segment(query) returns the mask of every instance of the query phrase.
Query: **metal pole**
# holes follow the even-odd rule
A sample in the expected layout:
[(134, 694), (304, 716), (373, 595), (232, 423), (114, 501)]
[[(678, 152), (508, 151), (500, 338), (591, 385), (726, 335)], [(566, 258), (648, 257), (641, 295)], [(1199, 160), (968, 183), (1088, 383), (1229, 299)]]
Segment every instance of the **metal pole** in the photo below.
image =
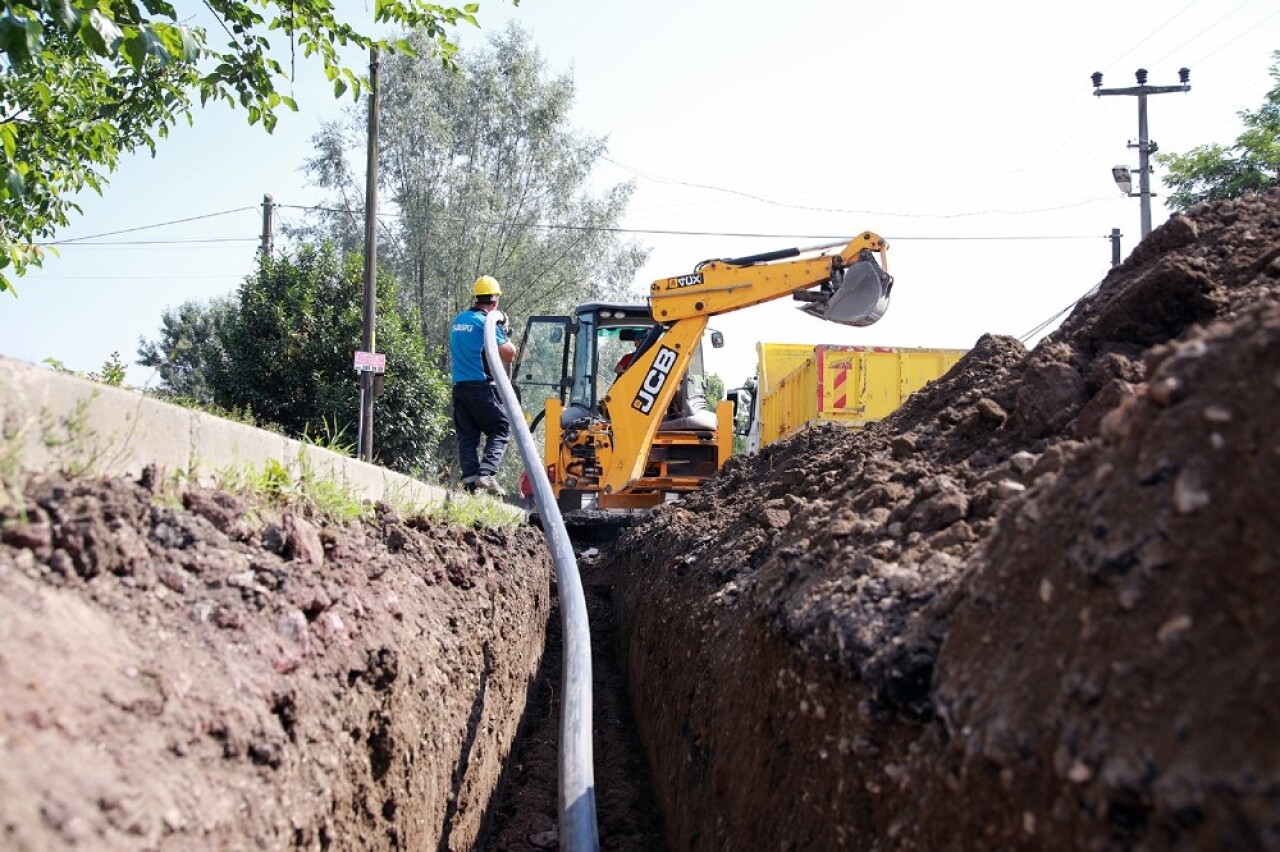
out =
[[(378, 71), (379, 63), (377, 47), (370, 47), (370, 58), (367, 149), (365, 238), (363, 320), (362, 351), (375, 352), (376, 282), (377, 169), (378, 123)], [(366, 462), (373, 461), (373, 372), (363, 371), (360, 380), (360, 400), (359, 457)]]
[(1121, 262), (1121, 244), (1120, 240), (1122, 235), (1119, 228), (1112, 228), (1110, 236), (1112, 255), (1112, 267), (1118, 266)]
[(274, 209), (273, 196), (269, 194), (264, 194), (262, 206), (263, 210), (263, 222), (261, 240), (261, 252), (264, 257), (269, 258), (273, 255), (274, 227)]

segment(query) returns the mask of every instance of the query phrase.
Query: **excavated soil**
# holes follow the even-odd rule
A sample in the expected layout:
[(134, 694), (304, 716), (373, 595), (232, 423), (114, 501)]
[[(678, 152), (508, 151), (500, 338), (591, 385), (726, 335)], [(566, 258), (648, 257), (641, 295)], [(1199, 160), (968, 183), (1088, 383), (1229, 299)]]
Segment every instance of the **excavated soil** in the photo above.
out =
[[(1157, 229), (1033, 352), (1011, 339), (985, 336), (949, 374), (912, 397), (893, 417), (860, 433), (818, 428), (732, 462), (702, 492), (659, 510), (582, 568), (593, 632), (597, 801), (603, 849), (1280, 849), (1280, 496), (1280, 194), (1196, 208)], [(3, 848), (554, 849), (560, 619), (547, 549), (533, 529), (473, 530), (381, 510), (374, 521), (341, 526), (212, 491), (167, 495), (149, 473), (137, 482), (37, 477), (0, 500), (0, 843)]]
[(861, 433), (819, 428), (730, 463), (704, 491), (656, 513), (619, 543), (615, 586), (631, 694), (671, 849), (1280, 849), (1280, 303), (1280, 190), (1264, 198), (1196, 208), (1160, 227), (1047, 339), (1028, 354), (1016, 340), (987, 336), (947, 375), (911, 398), (895, 415)]

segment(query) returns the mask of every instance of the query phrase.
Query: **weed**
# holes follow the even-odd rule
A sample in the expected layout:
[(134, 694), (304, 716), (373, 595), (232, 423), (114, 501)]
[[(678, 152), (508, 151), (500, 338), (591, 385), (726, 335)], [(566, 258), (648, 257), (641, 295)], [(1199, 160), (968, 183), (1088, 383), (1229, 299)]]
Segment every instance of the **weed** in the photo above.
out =
[(335, 429), (337, 425), (337, 417), (331, 423), (327, 418), (322, 416), (322, 430), (320, 434), (312, 434), (309, 426), (304, 427), (302, 439), (303, 443), (320, 447), (347, 457), (354, 457), (357, 449), (356, 442), (345, 435), (347, 426)]
[(83, 476), (93, 471), (104, 452), (99, 445), (97, 432), (89, 424), (89, 405), (92, 397), (77, 400), (72, 413), (55, 420), (46, 410), (41, 412), (41, 435), (44, 446), (59, 463), (59, 469), (71, 476)]
[(316, 475), (304, 453), (299, 452), (296, 465), (288, 466), (274, 459), (270, 459), (260, 467), (251, 464), (224, 470), (217, 475), (218, 487), (277, 504), (305, 507), (322, 517), (340, 523), (371, 517), (372, 505), (344, 483)]
[(121, 359), (119, 351), (114, 351), (104, 362), (101, 373), (76, 371), (69, 368), (61, 361), (51, 357), (45, 358), (43, 362), (57, 372), (72, 375), (115, 387), (124, 387), (127, 369)]

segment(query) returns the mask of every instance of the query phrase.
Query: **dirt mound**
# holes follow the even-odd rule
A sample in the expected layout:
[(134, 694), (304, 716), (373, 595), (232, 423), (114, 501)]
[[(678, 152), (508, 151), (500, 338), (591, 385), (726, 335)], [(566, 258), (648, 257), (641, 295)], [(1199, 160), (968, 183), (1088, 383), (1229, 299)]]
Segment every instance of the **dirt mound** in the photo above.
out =
[(673, 848), (1275, 848), (1280, 845), (1280, 745), (1274, 736), (1280, 699), (1273, 658), (1280, 640), (1280, 499), (1269, 486), (1280, 474), (1280, 192), (1269, 197), (1197, 207), (1163, 225), (1081, 303), (1060, 329), (1028, 354), (1015, 339), (984, 337), (948, 375), (916, 395), (892, 417), (860, 433), (820, 428), (731, 463), (704, 491), (654, 514), (619, 542), (616, 595), (634, 708)]
[(0, 505), (0, 845), (7, 849), (100, 848), (467, 848), (475, 841), (502, 773), (539, 663), (550, 604), (550, 560), (543, 540), (529, 529), (480, 531), (398, 515), (383, 506), (374, 521), (341, 526), (253, 504), (223, 492), (189, 491), (178, 505), (145, 483), (47, 478), (28, 482), (24, 496)]

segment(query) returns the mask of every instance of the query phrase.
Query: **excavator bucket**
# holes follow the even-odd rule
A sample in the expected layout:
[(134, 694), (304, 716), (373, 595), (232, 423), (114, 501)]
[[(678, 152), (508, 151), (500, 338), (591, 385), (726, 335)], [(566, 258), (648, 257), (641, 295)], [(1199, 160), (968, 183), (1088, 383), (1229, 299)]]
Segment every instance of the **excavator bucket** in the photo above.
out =
[(840, 270), (818, 293), (806, 294), (811, 301), (800, 310), (828, 321), (854, 326), (868, 326), (878, 321), (887, 311), (893, 280), (880, 266), (869, 251), (863, 251), (853, 264)]

